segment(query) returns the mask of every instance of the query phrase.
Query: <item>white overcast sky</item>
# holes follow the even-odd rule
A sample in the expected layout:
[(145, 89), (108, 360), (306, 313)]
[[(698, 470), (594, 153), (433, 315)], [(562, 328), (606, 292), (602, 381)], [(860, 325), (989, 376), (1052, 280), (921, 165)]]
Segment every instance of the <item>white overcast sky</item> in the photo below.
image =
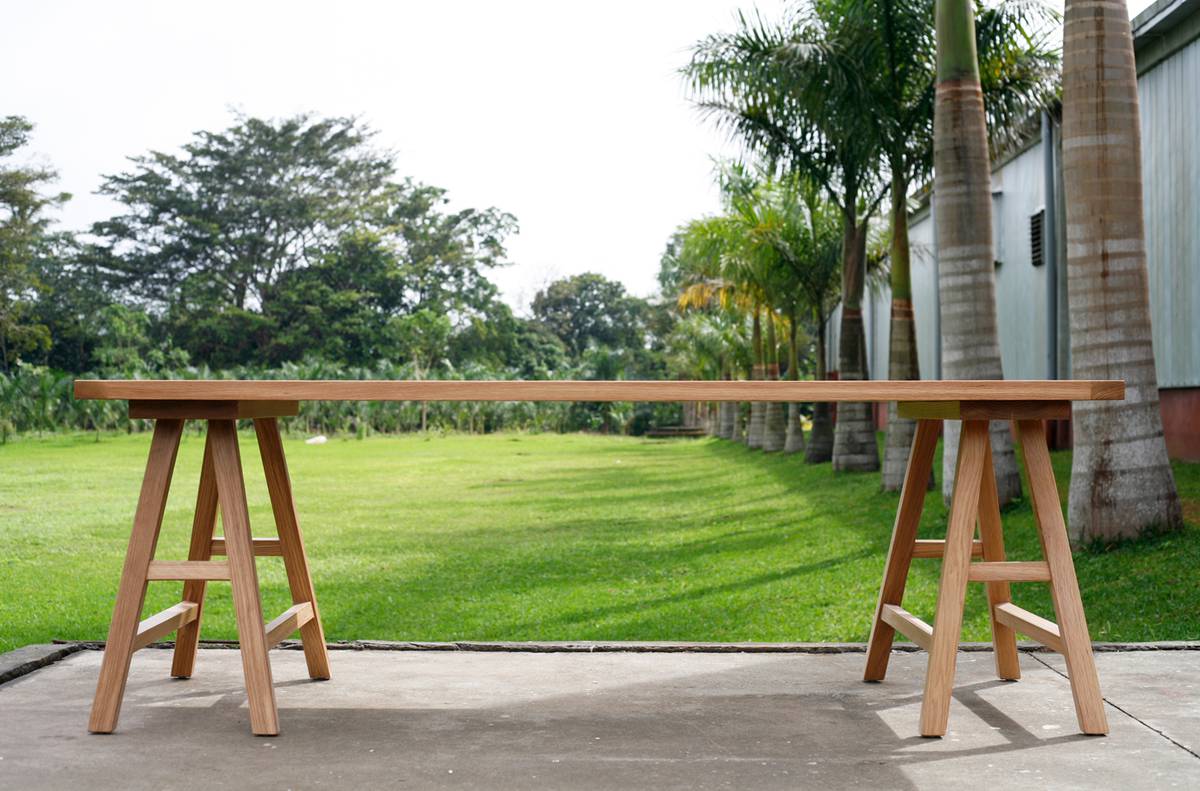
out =
[[(495, 206), (516, 215), (522, 230), (508, 245), (513, 266), (494, 274), (510, 304), (522, 309), (547, 280), (584, 271), (599, 271), (644, 296), (653, 292), (660, 253), (676, 225), (717, 208), (711, 157), (735, 150), (689, 106), (677, 72), (695, 41), (709, 33), (733, 28), (736, 9), (754, 6), (738, 0), (612, 0), (602, 3), (512, 1), (336, 2), (207, 2), (27, 2), (8, 6), (0, 38), (0, 115), (23, 114), (36, 124), (32, 155), (60, 171), (59, 188), (75, 195), (60, 214), (63, 227), (81, 229), (113, 212), (108, 199), (94, 195), (102, 176), (126, 168), (125, 158), (153, 149), (173, 150), (197, 130), (227, 127), (231, 108), (253, 115), (279, 117), (307, 111), (330, 115), (356, 114), (378, 131), (377, 143), (398, 153), (398, 172), (447, 189), (455, 206)], [(757, 6), (770, 17), (779, 14), (781, 0), (759, 0)], [(1140, 11), (1149, 0), (1131, 0), (1131, 12)]]

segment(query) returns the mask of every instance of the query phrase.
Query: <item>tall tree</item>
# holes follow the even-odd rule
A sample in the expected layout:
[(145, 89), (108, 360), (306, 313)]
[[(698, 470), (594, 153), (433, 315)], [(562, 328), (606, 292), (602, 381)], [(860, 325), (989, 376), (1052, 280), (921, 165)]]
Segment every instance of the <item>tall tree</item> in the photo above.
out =
[(427, 341), (445, 335), (422, 316), (442, 316), (454, 331), (487, 310), (498, 294), (485, 272), (504, 263), (504, 238), (515, 229), (515, 219), (494, 209), (447, 210), (444, 190), (396, 178), (392, 154), (372, 148), (372, 132), (353, 118), (318, 118), (302, 115), (277, 121), (243, 117), (223, 132), (199, 132), (177, 153), (154, 152), (133, 159), (130, 171), (108, 177), (101, 190), (124, 204), (124, 212), (92, 228), (101, 241), (87, 252), (121, 299), (147, 307), (198, 363), (225, 366), (264, 360), (276, 363), (318, 354), (356, 365), (379, 359), (426, 359), (432, 348)]
[[(937, 75), (934, 124), (935, 219), (942, 317), (943, 375), (949, 379), (1003, 379), (996, 315), (990, 180), (990, 162), (985, 114), (976, 49), (974, 6), (971, 0), (936, 0)], [(998, 491), (1001, 504), (1017, 498), (1022, 490), (1008, 425), (995, 421), (990, 429)], [(944, 495), (952, 493), (959, 432), (957, 423), (948, 422), (945, 430), (943, 476)]]
[(1181, 507), (1164, 442), (1152, 341), (1144, 225), (1140, 127), (1136, 67), (1128, 13), (1124, 2), (1097, 3), (1067, 0), (1064, 29), (1063, 115), (1063, 162), (1067, 212), (1067, 256), (1072, 375), (1084, 379), (1125, 379), (1125, 402), (1079, 402), (1073, 409), (1074, 450), (1068, 510), (1070, 535), (1075, 542), (1131, 537), (1153, 528), (1176, 528), (1182, 525)]
[(536, 294), (531, 306), (533, 317), (561, 340), (575, 360), (581, 358), (589, 347), (630, 348), (642, 346), (646, 343), (648, 308), (646, 301), (628, 294), (622, 284), (595, 273), (585, 273), (554, 281)]
[(51, 346), (49, 330), (32, 315), (31, 310), (38, 287), (37, 262), (50, 242), (45, 211), (70, 197), (65, 194), (48, 195), (42, 192), (44, 185), (58, 177), (53, 170), (39, 166), (9, 165), (3, 162), (28, 143), (33, 125), (20, 115), (0, 118), (0, 366), (7, 371), (22, 355), (43, 352)]
[[(839, 219), (819, 197), (819, 188), (792, 177), (765, 181), (757, 191), (756, 246), (769, 261), (773, 273), (772, 298), (777, 311), (787, 321), (789, 357), (786, 376), (792, 381), (800, 378), (800, 329), (802, 322), (814, 323), (817, 338), (816, 365), (818, 378), (824, 378), (825, 326), (831, 305), (831, 294), (836, 294), (836, 279), (839, 266)], [(809, 461), (828, 461), (832, 453), (833, 429), (828, 404), (816, 404), (813, 416), (813, 441), (808, 443)], [(788, 405), (783, 450), (789, 454), (805, 450), (800, 405), (792, 402)]]
[[(932, 167), (934, 98), (937, 77), (934, 26), (935, 0), (840, 0), (842, 22), (830, 46), (849, 47), (873, 109), (870, 115), (890, 182), (890, 262), (891, 300), (888, 380), (919, 379), (914, 313), (911, 300), (910, 251), (908, 232), (908, 196), (910, 185), (926, 180)], [(985, 110), (994, 146), (1006, 143), (1030, 113), (1045, 104), (1057, 82), (1058, 56), (1048, 37), (1057, 15), (1049, 8), (1027, 0), (1011, 0), (984, 5), (976, 1), (976, 37)], [(882, 480), (885, 491), (900, 488), (916, 423), (900, 417), (894, 403), (890, 405)]]
[(132, 158), (133, 170), (107, 177), (100, 191), (125, 205), (127, 212), (95, 225), (93, 232), (107, 241), (112, 253), (113, 281), (139, 299), (164, 305), (201, 303), (252, 311), (269, 302), (281, 276), (316, 261), (334, 246), (344, 233), (385, 215), (394, 170), (391, 155), (370, 149), (371, 132), (351, 118), (318, 119), (299, 115), (279, 122), (244, 117), (222, 132), (199, 131), (179, 154), (156, 152)]
[[(711, 36), (695, 46), (691, 63), (684, 70), (700, 108), (760, 157), (821, 185), (843, 214), (841, 330), (839, 337), (839, 376), (844, 379), (867, 379), (865, 341), (861, 309), (865, 285), (867, 223), (887, 191), (880, 177), (878, 139), (864, 110), (870, 100), (855, 72), (851, 47), (831, 47), (827, 44), (844, 20), (835, 0), (815, 0), (778, 25), (740, 14), (736, 32)], [(878, 470), (879, 460), (870, 403), (840, 404), (833, 451), (835, 470)]]

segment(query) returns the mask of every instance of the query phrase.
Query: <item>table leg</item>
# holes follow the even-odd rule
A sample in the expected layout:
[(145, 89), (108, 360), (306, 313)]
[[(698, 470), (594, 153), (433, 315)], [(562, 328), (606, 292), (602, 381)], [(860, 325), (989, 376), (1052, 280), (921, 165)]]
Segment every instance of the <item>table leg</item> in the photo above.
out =
[[(996, 481), (990, 442), (984, 456), (979, 509), (979, 528), (984, 562), (1003, 562), (1006, 557)], [(1012, 601), (1010, 583), (1006, 581), (985, 583), (989, 605), (989, 613), (993, 638), (994, 658), (997, 676), (1005, 680), (1017, 680), (1021, 677), (1015, 632), (1012, 628), (998, 621), (995, 615), (995, 606)]]
[(154, 556), (184, 422), (178, 419), (160, 419), (156, 421), (148, 460), (101, 665), (100, 675), (89, 721), (89, 730), (94, 733), (111, 733), (117, 724), (145, 595), (149, 566)]
[(1031, 497), (1046, 562), (1049, 568), (1051, 592), (1078, 720), (1081, 731), (1087, 734), (1107, 734), (1108, 727), (1088, 630), (1059, 496), (1050, 459), (1043, 420), (1020, 420), (1018, 424), (1018, 433), (1031, 491)]
[[(210, 437), (206, 439), (188, 560), (210, 561), (218, 505), (218, 496), (212, 457), (212, 443)], [(181, 627), (177, 633), (172, 663), (171, 676), (179, 678), (189, 678), (193, 673), (199, 638), (203, 604), (208, 580), (198, 579), (185, 581), (183, 589), (182, 601), (197, 603), (197, 613), (195, 619)]]
[(308, 672), (312, 679), (330, 679), (330, 671), (327, 649), (295, 506), (289, 474), (276, 418), (255, 419), (256, 433), (292, 598), (293, 604), (310, 603), (313, 615), (300, 629)]
[(235, 420), (209, 420), (209, 434), (238, 629), (240, 649), (250, 711), (251, 729), (257, 735), (277, 735), (279, 731), (277, 710), (274, 693), (253, 548)]
[(919, 420), (916, 429), (886, 563), (883, 580), (868, 646), (864, 681), (880, 681), (885, 677), (895, 632), (894, 628), (881, 619), (884, 605), (901, 605), (911, 563), (917, 532), (941, 425), (941, 420)]
[(960, 641), (963, 610), (976, 521), (979, 511), (980, 485), (988, 448), (988, 420), (964, 420), (959, 444), (955, 485), (944, 549), (942, 569), (920, 719), (921, 736), (943, 736), (948, 722), (958, 645)]

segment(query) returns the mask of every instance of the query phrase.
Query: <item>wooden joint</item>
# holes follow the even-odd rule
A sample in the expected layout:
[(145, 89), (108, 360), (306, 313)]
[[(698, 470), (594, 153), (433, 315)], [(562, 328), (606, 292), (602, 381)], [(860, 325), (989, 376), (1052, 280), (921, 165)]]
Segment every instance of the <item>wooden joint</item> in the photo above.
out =
[(881, 608), (881, 616), (882, 620), (926, 651), (930, 650), (933, 639), (933, 628), (928, 624), (897, 605), (884, 604)]
[(1049, 582), (1051, 578), (1048, 564), (1044, 561), (1020, 562), (991, 561), (972, 563), (968, 568), (968, 580), (976, 582)]
[[(283, 556), (282, 548), (280, 540), (276, 538), (252, 538), (253, 553), (256, 557), (263, 556)], [(210, 551), (212, 555), (227, 555), (226, 542), (225, 538), (215, 538), (211, 540)]]
[[(940, 558), (944, 557), (945, 541), (940, 539), (920, 539), (915, 541), (912, 558)], [(972, 542), (971, 553), (972, 557), (983, 557), (983, 545), (981, 541), (976, 540)]]
[(176, 631), (197, 618), (199, 611), (199, 605), (195, 602), (181, 602), (143, 620), (139, 624), (133, 644), (133, 650), (138, 650), (149, 645), (162, 636)]
[(1054, 623), (1011, 603), (1000, 603), (993, 608), (995, 620), (1013, 629), (1034, 639), (1049, 648), (1063, 654), (1063, 643), (1059, 627)]
[(312, 620), (314, 614), (312, 604), (308, 602), (301, 602), (289, 608), (265, 626), (267, 649), (273, 647)]
[(1070, 419), (1071, 405), (1069, 401), (1014, 401), (995, 400), (991, 401), (920, 401), (898, 402), (898, 414), (905, 419), (975, 420), (1031, 420)]
[(179, 419), (229, 420), (294, 416), (298, 414), (300, 402), (293, 400), (265, 401), (244, 400), (129, 400), (129, 417), (136, 419), (160, 419), (164, 418)]
[(167, 580), (198, 580), (213, 581), (230, 580), (230, 571), (227, 563), (219, 561), (153, 561), (149, 564), (149, 568), (146, 579), (150, 581)]

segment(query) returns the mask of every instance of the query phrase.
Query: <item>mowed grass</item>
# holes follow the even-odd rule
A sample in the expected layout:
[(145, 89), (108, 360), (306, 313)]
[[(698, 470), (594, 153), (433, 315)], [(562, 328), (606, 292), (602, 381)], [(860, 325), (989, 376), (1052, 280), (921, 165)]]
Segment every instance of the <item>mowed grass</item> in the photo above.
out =
[[(337, 438), (322, 446), (286, 441), (298, 504), (328, 639), (512, 640), (862, 641), (867, 638), (898, 495), (880, 493), (878, 475), (834, 474), (829, 465), (807, 466), (794, 457), (770, 456), (719, 440), (649, 440), (621, 437), (501, 434), (494, 436)], [(28, 438), (0, 447), (0, 651), (35, 642), (104, 639), (149, 442), (144, 435)], [(1186, 531), (1076, 558), (1092, 633), (1097, 640), (1143, 641), (1200, 638), (1200, 465), (1178, 465), (1175, 472), (1190, 515)], [(182, 445), (157, 557), (184, 558), (204, 441), (190, 430)], [(242, 449), (255, 534), (275, 534), (253, 436), (242, 434)], [(1004, 513), (1010, 559), (1036, 559), (1041, 553), (1027, 503)], [(213, 583), (206, 603), (203, 638), (236, 638), (227, 583)], [(905, 607), (931, 618), (940, 561), (917, 560)], [(280, 559), (259, 560), (265, 615), (269, 619), (290, 605)], [(982, 585), (970, 586), (964, 638), (985, 641), (989, 635)], [(1054, 613), (1044, 584), (1015, 585), (1017, 602), (1051, 618)], [(926, 538), (943, 535), (946, 513), (939, 496), (931, 493), (921, 529)], [(151, 583), (146, 613), (178, 601), (179, 583)], [(1054, 456), (1064, 487), (1069, 454)]]

